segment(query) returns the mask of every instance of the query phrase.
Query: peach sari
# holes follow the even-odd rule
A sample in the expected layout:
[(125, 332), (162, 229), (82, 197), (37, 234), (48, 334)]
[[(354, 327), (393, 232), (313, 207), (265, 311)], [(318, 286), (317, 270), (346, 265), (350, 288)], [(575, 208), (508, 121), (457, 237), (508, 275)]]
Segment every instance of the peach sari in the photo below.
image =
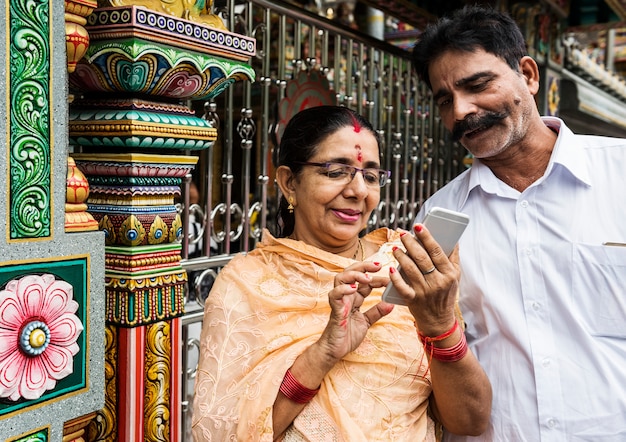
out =
[[(196, 441), (273, 441), (272, 408), (284, 375), (297, 356), (318, 339), (325, 327), (329, 317), (328, 292), (332, 289), (334, 276), (354, 261), (293, 240), (273, 238), (266, 230), (256, 250), (235, 257), (220, 273), (206, 302), (193, 412), (193, 433)], [(428, 398), (431, 392), (430, 375), (422, 347), (418, 340), (412, 317), (407, 308), (396, 306), (393, 312), (373, 325), (361, 345), (333, 368), (324, 379), (319, 392), (294, 421), (284, 436), (282, 441), (435, 441), (434, 424), (427, 415)], [(401, 245), (398, 232), (380, 228), (363, 239), (380, 247), (377, 253), (366, 259), (383, 263), (381, 274), (388, 275), (388, 267), (397, 264), (391, 252), (393, 245)], [(362, 308), (366, 310), (380, 300), (382, 289), (377, 289), (366, 299)]]

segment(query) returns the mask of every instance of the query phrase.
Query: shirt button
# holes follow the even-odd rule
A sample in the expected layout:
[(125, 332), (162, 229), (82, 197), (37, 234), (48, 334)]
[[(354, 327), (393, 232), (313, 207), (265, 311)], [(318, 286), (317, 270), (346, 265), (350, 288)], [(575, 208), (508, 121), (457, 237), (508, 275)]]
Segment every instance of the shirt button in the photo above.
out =
[(528, 207), (528, 203), (529, 205), (528, 201), (524, 200), (520, 202), (520, 204), (522, 208), (524, 208)]
[(557, 422), (556, 420), (551, 418), (552, 419), (549, 419), (547, 423), (549, 428), (555, 428), (557, 424)]
[(551, 365), (551, 361), (550, 358), (545, 358), (542, 362), (542, 366), (545, 368), (547, 368)]
[(531, 248), (529, 248), (525, 249), (526, 256), (527, 255), (532, 255), (533, 252)]
[(536, 311), (540, 310), (541, 307), (539, 303), (537, 302), (533, 302), (532, 305), (532, 309)]

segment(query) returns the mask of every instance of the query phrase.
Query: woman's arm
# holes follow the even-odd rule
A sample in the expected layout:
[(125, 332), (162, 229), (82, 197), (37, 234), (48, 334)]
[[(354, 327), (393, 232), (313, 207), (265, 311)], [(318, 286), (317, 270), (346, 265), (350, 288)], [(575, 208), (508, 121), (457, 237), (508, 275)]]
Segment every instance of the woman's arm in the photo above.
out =
[[(305, 350), (294, 362), (292, 366), (289, 370), (294, 378), (303, 386), (311, 390), (318, 389), (325, 375), (330, 371), (337, 361), (328, 358), (321, 349), (317, 342)], [(273, 407), (273, 420), (274, 440), (277, 440), (286, 430), (293, 421), (307, 404), (293, 401), (279, 391)]]

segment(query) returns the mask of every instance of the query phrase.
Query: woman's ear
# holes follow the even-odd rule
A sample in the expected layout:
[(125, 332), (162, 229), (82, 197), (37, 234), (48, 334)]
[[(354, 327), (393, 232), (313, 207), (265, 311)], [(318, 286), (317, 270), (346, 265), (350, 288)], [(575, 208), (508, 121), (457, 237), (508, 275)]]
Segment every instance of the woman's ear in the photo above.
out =
[(520, 61), (520, 71), (524, 78), (529, 91), (532, 95), (536, 95), (539, 91), (540, 79), (539, 69), (537, 64), (533, 58), (529, 56), (523, 56)]
[(276, 170), (276, 181), (280, 189), (282, 194), (287, 198), (295, 193), (295, 176), (292, 171), (288, 166), (280, 165)]

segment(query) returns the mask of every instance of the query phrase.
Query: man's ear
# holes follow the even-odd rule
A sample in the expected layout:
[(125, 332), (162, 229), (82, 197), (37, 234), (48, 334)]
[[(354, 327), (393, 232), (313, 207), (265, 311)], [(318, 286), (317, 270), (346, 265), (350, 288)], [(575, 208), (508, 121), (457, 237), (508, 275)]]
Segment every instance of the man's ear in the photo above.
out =
[(276, 181), (282, 193), (286, 198), (295, 194), (295, 176), (291, 170), (288, 166), (280, 165), (276, 170)]
[(523, 76), (525, 80), (530, 93), (535, 96), (538, 93), (540, 84), (540, 77), (539, 70), (538, 66), (536, 62), (531, 56), (525, 56), (520, 59), (520, 71)]

